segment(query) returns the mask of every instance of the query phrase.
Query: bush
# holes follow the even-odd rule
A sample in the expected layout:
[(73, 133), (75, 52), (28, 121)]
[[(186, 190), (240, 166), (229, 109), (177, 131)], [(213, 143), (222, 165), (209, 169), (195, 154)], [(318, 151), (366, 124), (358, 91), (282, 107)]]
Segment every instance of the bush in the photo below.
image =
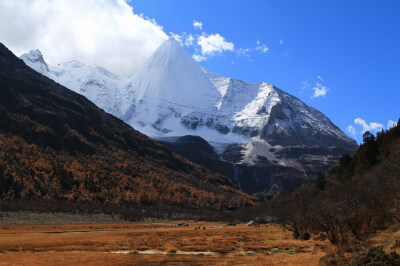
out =
[(355, 255), (352, 258), (349, 264), (351, 266), (367, 266), (388, 265), (394, 265), (392, 266), (400, 265), (400, 255), (394, 252), (392, 252), (388, 254), (384, 252), (383, 247), (379, 246), (375, 247), (371, 247), (367, 249), (363, 250), (359, 252)]
[(309, 240), (311, 236), (309, 232), (306, 232), (300, 235), (300, 240), (305, 241), (305, 240)]
[(175, 247), (168, 247), (166, 250), (167, 253), (175, 253), (179, 250)]

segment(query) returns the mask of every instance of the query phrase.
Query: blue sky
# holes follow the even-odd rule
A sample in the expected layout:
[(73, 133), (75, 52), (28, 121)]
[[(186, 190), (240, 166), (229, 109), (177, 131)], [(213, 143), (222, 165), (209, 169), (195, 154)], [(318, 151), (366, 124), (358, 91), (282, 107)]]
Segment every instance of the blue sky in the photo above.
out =
[(212, 0), (77, 0), (59, 1), (37, 0), (19, 0), (15, 1), (0, 1), (0, 41), (18, 56), (33, 49), (40, 49), (47, 63), (54, 65), (67, 60), (76, 59), (97, 64), (122, 77), (135, 73), (160, 44), (173, 33), (182, 43), (183, 47), (198, 60), (200, 64), (218, 75), (235, 78), (249, 82), (265, 82), (270, 83), (295, 96), (324, 113), (347, 134), (360, 142), (364, 130), (375, 131), (387, 127), (389, 121), (398, 121), (400, 115), (398, 103), (400, 98), (398, 86), (400, 82), (400, 0), (337, 0), (333, 1), (291, 0)]
[[(234, 48), (212, 53), (205, 54), (206, 60), (199, 62), (202, 66), (222, 76), (232, 77), (249, 82), (263, 82), (271, 83), (321, 111), (346, 133), (361, 142), (363, 130), (374, 130), (382, 126), (387, 129), (388, 120), (397, 121), (400, 116), (399, 108), (400, 91), (398, 87), (400, 80), (400, 1), (244, 1), (232, 0), (228, 1), (146, 0), (136, 0), (128, 2), (136, 13), (155, 20), (167, 34), (173, 33), (183, 36), (182, 41), (190, 34), (194, 37), (193, 44), (185, 48), (192, 54), (201, 54), (201, 47), (197, 43), (198, 37), (219, 34), (228, 43), (232, 43)], [(202, 22), (202, 28), (192, 26), (194, 21)], [(244, 49), (250, 49), (244, 55)], [(314, 95), (316, 89), (318, 93)]]

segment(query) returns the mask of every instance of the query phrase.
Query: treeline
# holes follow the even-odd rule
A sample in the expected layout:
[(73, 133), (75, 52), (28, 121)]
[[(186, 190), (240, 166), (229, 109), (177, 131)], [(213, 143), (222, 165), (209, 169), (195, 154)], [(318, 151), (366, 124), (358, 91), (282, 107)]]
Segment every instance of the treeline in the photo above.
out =
[(375, 136), (369, 132), (364, 133), (363, 142), (354, 153), (344, 155), (340, 160), (337, 166), (333, 167), (327, 175), (320, 174), (316, 183), (307, 186), (289, 195), (278, 198), (269, 202), (263, 208), (263, 213), (277, 217), (279, 222), (292, 232), (294, 236), (298, 238), (310, 233), (324, 233), (333, 244), (348, 251), (358, 250), (368, 243), (370, 237), (378, 228), (383, 228), (389, 223), (399, 221), (400, 217), (400, 119), (398, 125), (386, 131), (382, 130)]

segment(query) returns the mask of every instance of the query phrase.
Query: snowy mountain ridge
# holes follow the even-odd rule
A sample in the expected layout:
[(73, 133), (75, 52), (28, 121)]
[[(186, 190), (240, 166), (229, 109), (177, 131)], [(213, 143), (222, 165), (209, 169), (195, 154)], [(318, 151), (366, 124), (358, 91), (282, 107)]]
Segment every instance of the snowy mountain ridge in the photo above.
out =
[(20, 57), (28, 66), (45, 76), (70, 89), (78, 93), (83, 95), (107, 112), (118, 117), (120, 116), (121, 97), (119, 88), (122, 80), (107, 70), (99, 66), (93, 65), (87, 65), (75, 60), (60, 63), (56, 66), (52, 66), (47, 64), (39, 50), (33, 50), (28, 53), (24, 54)]
[[(100, 66), (83, 64), (75, 60), (62, 63), (56, 67), (48, 66), (39, 50), (35, 50), (21, 56), (25, 63), (33, 69), (78, 93), (82, 94), (106, 111), (120, 118), (138, 130), (154, 138), (167, 136), (199, 135), (210, 142), (243, 143), (254, 137), (258, 136), (267, 141), (269, 135), (279, 134), (288, 135), (294, 133), (298, 135), (310, 134), (313, 129), (318, 128), (318, 132), (329, 138), (338, 139), (345, 144), (354, 142), (335, 126), (321, 113), (292, 96), (267, 83), (251, 84), (234, 79), (221, 77), (201, 67), (191, 57), (174, 39), (170, 38), (159, 47), (136, 74), (129, 78), (121, 79)], [(305, 137), (298, 145), (328, 145)], [(280, 117), (269, 119), (274, 109), (280, 109)], [(285, 144), (275, 140), (272, 145)]]
[[(235, 178), (239, 181), (241, 172), (235, 165), (240, 164), (259, 167), (268, 167), (269, 171), (259, 170), (250, 174), (258, 186), (268, 186), (265, 180), (273, 180), (271, 171), (282, 171), (281, 167), (285, 167), (288, 176), (307, 176), (306, 172), (324, 171), (337, 160), (339, 155), (352, 150), (356, 147), (355, 141), (346, 135), (325, 116), (317, 110), (272, 85), (263, 82), (252, 84), (231, 78), (220, 77), (200, 66), (174, 39), (170, 38), (162, 44), (136, 73), (126, 78), (120, 78), (103, 68), (92, 64), (84, 64), (74, 60), (53, 66), (47, 64), (38, 50), (34, 50), (19, 57), (31, 68), (70, 89), (85, 96), (105, 111), (118, 117), (137, 130), (153, 138), (165, 141), (170, 144), (187, 135), (199, 136), (211, 144), (225, 162), (231, 163), (234, 168)], [(254, 179), (257, 175), (263, 175), (264, 185), (260, 185), (259, 177)]]

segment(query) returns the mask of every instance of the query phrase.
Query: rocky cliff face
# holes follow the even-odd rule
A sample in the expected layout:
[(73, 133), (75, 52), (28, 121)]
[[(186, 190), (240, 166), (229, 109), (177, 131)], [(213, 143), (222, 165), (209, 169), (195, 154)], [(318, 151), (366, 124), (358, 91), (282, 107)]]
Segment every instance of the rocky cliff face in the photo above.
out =
[[(234, 79), (221, 77), (199, 66), (172, 37), (160, 46), (136, 74), (122, 80), (98, 66), (85, 66), (76, 62), (72, 65), (61, 64), (56, 68), (47, 65), (37, 51), (23, 56), (22, 59), (31, 67), (75, 91), (84, 95), (108, 112), (120, 118), (136, 129), (153, 138), (161, 140), (168, 146), (193, 161), (232, 178), (242, 190), (251, 193), (266, 191), (277, 193), (284, 193), (313, 180), (318, 171), (325, 171), (336, 162), (339, 156), (354, 149), (357, 145), (324, 115), (295, 97), (267, 83), (251, 84)], [(192, 135), (197, 137), (183, 137)]]

